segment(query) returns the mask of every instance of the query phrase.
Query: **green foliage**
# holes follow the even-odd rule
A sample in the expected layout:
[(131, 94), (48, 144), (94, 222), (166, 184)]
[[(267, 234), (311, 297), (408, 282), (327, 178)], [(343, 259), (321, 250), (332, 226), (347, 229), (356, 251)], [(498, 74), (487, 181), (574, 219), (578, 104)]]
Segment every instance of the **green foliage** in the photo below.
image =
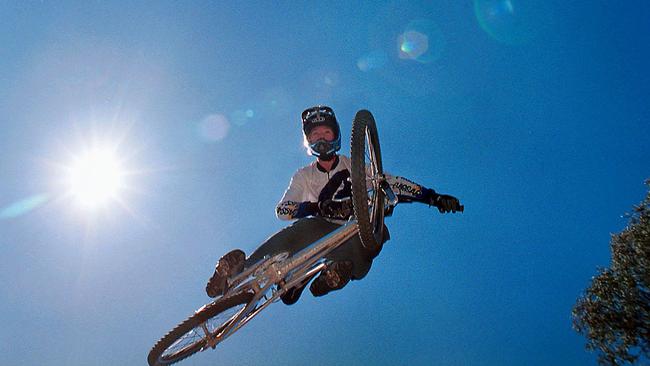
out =
[[(586, 349), (599, 351), (599, 361), (601, 365), (620, 365), (650, 360), (650, 190), (643, 201), (629, 216), (629, 224), (621, 233), (613, 235), (611, 239), (612, 260), (611, 267), (599, 269), (599, 274), (593, 278), (590, 286), (578, 300), (573, 310), (573, 327), (587, 338)], [(645, 183), (650, 188), (650, 179)]]

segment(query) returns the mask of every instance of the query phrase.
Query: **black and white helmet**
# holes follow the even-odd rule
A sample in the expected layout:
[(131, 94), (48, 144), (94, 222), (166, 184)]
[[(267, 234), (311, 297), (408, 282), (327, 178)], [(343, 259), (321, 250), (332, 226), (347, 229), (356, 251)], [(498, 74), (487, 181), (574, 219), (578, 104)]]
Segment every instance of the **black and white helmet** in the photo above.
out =
[[(303, 133), (305, 145), (309, 150), (310, 154), (319, 157), (327, 159), (340, 150), (341, 142), (340, 128), (332, 108), (321, 105), (317, 105), (303, 111), (301, 116)], [(329, 127), (333, 130), (335, 137), (333, 141), (327, 141), (324, 139), (320, 139), (310, 144), (307, 138), (312, 129), (320, 125)]]

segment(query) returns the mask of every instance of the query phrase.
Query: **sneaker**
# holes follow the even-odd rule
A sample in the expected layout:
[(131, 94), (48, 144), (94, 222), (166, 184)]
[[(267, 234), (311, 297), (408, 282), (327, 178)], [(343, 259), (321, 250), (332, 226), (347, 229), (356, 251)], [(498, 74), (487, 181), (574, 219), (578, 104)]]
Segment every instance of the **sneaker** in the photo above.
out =
[(311, 284), (310, 289), (311, 293), (316, 297), (323, 296), (332, 291), (340, 289), (344, 287), (350, 281), (352, 272), (352, 262), (348, 261), (339, 261), (337, 262), (333, 262), (327, 266)]
[(285, 305), (292, 305), (296, 303), (299, 299), (301, 295), (307, 284), (308, 283), (305, 283), (298, 286), (289, 289), (280, 297), (282, 301)]
[(287, 305), (291, 305), (296, 303), (299, 299), (303, 291), (306, 287), (309, 282), (314, 276), (313, 275), (303, 280), (305, 281), (296, 286), (289, 289), (280, 297), (283, 303)]
[(245, 254), (242, 250), (234, 249), (220, 258), (216, 265), (214, 273), (206, 285), (206, 292), (209, 297), (214, 298), (224, 294), (227, 289), (227, 281), (229, 278), (242, 272), (244, 268), (245, 258)]

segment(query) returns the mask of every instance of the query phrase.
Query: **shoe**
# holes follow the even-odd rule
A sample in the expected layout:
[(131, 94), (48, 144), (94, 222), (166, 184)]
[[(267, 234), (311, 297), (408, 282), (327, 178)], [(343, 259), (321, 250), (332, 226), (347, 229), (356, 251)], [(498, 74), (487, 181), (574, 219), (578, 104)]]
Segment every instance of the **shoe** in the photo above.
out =
[(206, 285), (206, 292), (209, 297), (214, 298), (224, 294), (227, 289), (227, 280), (232, 277), (242, 272), (244, 268), (245, 258), (245, 254), (242, 250), (234, 249), (220, 258), (216, 265), (214, 273)]
[(288, 289), (280, 298), (285, 305), (292, 305), (296, 303), (299, 299), (303, 291), (306, 287), (307, 283), (304, 283), (304, 284)]
[(287, 305), (292, 305), (296, 303), (299, 299), (303, 291), (306, 287), (309, 282), (315, 275), (312, 275), (304, 280), (302, 283), (296, 286), (289, 289), (280, 297), (283, 303)]
[(352, 272), (352, 262), (348, 261), (339, 261), (337, 262), (333, 262), (327, 266), (313, 282), (310, 286), (311, 293), (316, 297), (323, 296), (332, 291), (340, 289), (344, 287), (350, 281)]

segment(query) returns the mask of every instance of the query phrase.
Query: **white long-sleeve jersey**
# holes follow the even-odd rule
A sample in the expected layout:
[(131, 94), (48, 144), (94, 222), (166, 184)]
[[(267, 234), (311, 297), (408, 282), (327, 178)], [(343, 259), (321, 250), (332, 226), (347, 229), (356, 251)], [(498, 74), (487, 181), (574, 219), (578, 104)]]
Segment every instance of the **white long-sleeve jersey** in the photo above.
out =
[[(316, 161), (296, 171), (291, 179), (290, 183), (282, 198), (276, 207), (276, 215), (279, 219), (286, 220), (290, 220), (306, 216), (308, 214), (316, 214), (313, 212), (305, 212), (305, 208), (309, 206), (308, 202), (313, 204), (317, 203), (322, 190), (334, 175), (340, 172), (351, 170), (351, 161), (349, 157), (342, 155), (338, 155), (337, 161), (329, 172), (322, 168)], [(404, 178), (385, 174), (387, 181), (395, 193), (399, 196), (408, 197), (416, 200), (422, 197), (424, 187), (409, 180)], [(349, 191), (349, 183), (346, 179), (337, 190), (337, 194)]]

